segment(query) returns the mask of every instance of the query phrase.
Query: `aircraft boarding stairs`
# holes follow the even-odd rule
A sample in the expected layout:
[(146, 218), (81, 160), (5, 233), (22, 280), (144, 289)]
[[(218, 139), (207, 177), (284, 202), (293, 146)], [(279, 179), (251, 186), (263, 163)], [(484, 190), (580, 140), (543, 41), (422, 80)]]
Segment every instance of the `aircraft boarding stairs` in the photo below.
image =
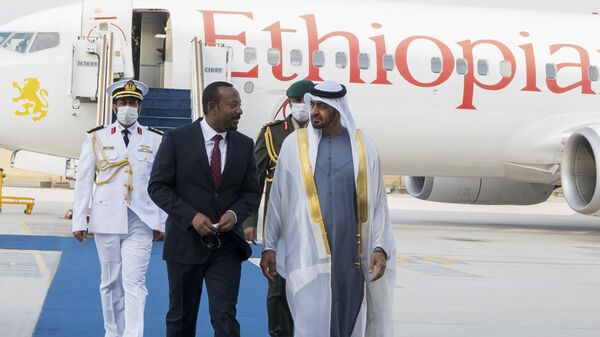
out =
[[(143, 108), (138, 121), (143, 125), (160, 129), (165, 131), (187, 124), (202, 115), (201, 97), (203, 89), (210, 83), (217, 81), (231, 81), (231, 70), (230, 63), (232, 52), (232, 48), (221, 44), (207, 44), (195, 37), (192, 41), (193, 50), (192, 57), (192, 76), (189, 90), (160, 88), (151, 88), (142, 103)], [(78, 88), (71, 93), (75, 101), (80, 99), (97, 105), (97, 124), (107, 125), (115, 121), (110, 98), (106, 90), (109, 83), (113, 83), (117, 75), (122, 77), (125, 67), (122, 60), (113, 58), (113, 32), (97, 37), (80, 37), (75, 46), (77, 57), (73, 58), (75, 66), (80, 62), (96, 62), (98, 68), (90, 70), (75, 72), (72, 88)], [(99, 52), (90, 54), (90, 50)], [(99, 54), (100, 61), (95, 60)]]
[(140, 124), (153, 127), (166, 131), (187, 124), (202, 115), (201, 96), (203, 90), (207, 84), (217, 81), (231, 81), (231, 72), (230, 61), (232, 57), (232, 48), (221, 44), (207, 45), (196, 37), (192, 41), (193, 48), (192, 63), (192, 78), (190, 90), (174, 89), (151, 88), (142, 103), (143, 108), (139, 118)]
[(192, 111), (190, 95), (190, 90), (155, 88), (150, 88), (149, 92), (144, 98), (142, 105), (142, 111), (138, 120), (142, 125), (156, 128), (165, 131), (190, 123), (192, 120)]

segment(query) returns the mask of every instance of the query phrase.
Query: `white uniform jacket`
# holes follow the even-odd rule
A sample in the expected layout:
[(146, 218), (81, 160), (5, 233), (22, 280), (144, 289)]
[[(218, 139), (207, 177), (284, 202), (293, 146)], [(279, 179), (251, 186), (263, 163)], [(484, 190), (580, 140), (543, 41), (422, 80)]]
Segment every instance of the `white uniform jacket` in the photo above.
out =
[[(147, 225), (154, 230), (164, 232), (166, 215), (150, 198), (147, 191), (148, 183), (155, 155), (162, 140), (160, 132), (140, 125), (136, 123), (130, 127), (129, 144), (126, 148), (122, 134), (123, 126), (116, 122), (109, 126), (97, 128), (88, 132), (83, 143), (76, 176), (72, 226), (73, 232), (88, 229), (94, 233), (115, 234), (126, 234), (128, 230), (127, 208), (129, 207)], [(89, 214), (89, 223), (85, 220)]]

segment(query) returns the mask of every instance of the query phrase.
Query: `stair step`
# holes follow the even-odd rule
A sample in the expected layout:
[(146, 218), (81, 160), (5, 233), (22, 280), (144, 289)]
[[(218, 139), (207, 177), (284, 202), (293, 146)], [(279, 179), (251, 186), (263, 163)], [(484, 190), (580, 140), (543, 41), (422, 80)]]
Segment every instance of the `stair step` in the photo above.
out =
[(139, 120), (142, 125), (154, 127), (163, 130), (171, 129), (188, 124), (192, 122), (191, 118), (192, 106), (191, 108), (190, 90), (180, 89), (158, 88), (150, 88), (149, 92), (144, 98), (142, 104), (143, 108)]
[(152, 108), (144, 107), (141, 112), (141, 116), (146, 117), (172, 117), (191, 118), (191, 108)]
[(191, 123), (191, 118), (177, 118), (179, 119), (171, 118), (149, 117), (140, 117), (139, 120), (142, 125), (160, 128), (168, 127), (172, 128), (182, 126)]
[(190, 99), (190, 90), (180, 89), (153, 88), (151, 88), (145, 98), (163, 98), (168, 97), (166, 98)]
[(145, 99), (142, 103), (143, 108), (162, 108), (166, 109), (173, 108), (184, 108), (191, 109), (191, 101), (188, 99), (178, 99), (165, 98), (161, 99)]

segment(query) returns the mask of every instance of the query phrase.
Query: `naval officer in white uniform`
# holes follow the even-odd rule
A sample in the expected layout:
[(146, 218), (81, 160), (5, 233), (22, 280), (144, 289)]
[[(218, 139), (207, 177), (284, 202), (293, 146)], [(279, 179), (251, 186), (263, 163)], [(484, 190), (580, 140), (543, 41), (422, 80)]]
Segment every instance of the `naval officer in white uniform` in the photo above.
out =
[(148, 195), (147, 188), (154, 158), (162, 138), (160, 131), (140, 125), (137, 121), (143, 97), (148, 91), (148, 87), (139, 81), (125, 80), (113, 84), (107, 88), (113, 99), (113, 109), (118, 121), (108, 126), (101, 126), (89, 131), (82, 146), (76, 179), (72, 228), (75, 239), (84, 241), (88, 229), (93, 232), (101, 267), (101, 277), (100, 290), (104, 321), (105, 337), (144, 337), (144, 310), (147, 293), (145, 276), (149, 262), (153, 239), (160, 240), (164, 238), (166, 214), (155, 205)]

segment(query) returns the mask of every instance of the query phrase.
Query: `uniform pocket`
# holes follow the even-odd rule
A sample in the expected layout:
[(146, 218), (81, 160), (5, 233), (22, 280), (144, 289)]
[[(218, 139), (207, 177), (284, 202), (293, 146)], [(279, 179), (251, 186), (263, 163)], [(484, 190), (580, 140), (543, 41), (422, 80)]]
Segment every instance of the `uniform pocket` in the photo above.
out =
[(96, 200), (92, 203), (95, 205), (100, 206), (110, 206), (112, 204), (111, 200)]
[(104, 154), (108, 160), (112, 162), (112, 161), (116, 161), (119, 157), (119, 153), (115, 150), (111, 149), (112, 150), (104, 150)]
[(111, 200), (107, 200), (103, 198), (99, 199), (93, 201), (90, 213), (90, 226), (99, 226), (105, 219), (109, 219), (115, 214), (111, 206), (112, 202)]
[(154, 156), (150, 154), (138, 154), (136, 157), (136, 163), (138, 167), (137, 170), (134, 170), (134, 173), (138, 173), (144, 175), (150, 175), (154, 160)]

